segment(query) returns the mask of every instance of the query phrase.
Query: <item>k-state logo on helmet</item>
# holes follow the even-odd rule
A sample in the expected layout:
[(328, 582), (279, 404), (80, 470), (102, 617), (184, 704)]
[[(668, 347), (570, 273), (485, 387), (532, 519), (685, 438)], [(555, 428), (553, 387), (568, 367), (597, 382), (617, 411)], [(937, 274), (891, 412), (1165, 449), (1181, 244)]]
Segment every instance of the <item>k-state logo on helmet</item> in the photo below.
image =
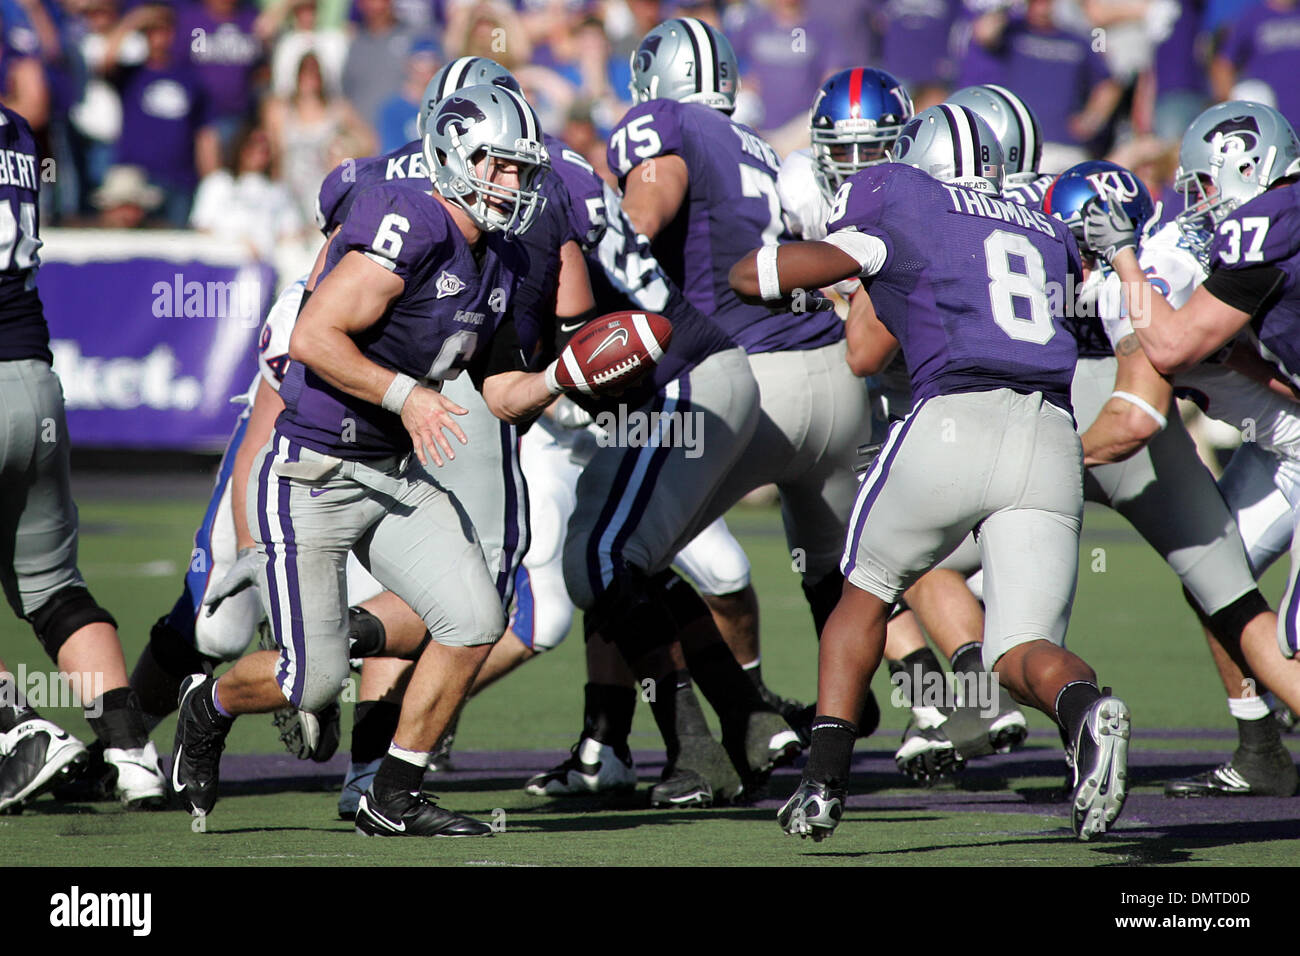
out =
[(636, 68), (644, 72), (650, 69), (653, 58), (657, 52), (662, 39), (662, 35), (655, 34), (646, 37), (637, 52), (636, 57)]
[(456, 135), (462, 134), (478, 122), (486, 121), (487, 116), (474, 102), (461, 97), (457, 96), (451, 98), (439, 112), (435, 126), (436, 132), (440, 135), (447, 135), (453, 125), (457, 126)]
[(1252, 152), (1258, 147), (1260, 130), (1257, 120), (1251, 115), (1229, 118), (1212, 128), (1204, 137), (1204, 141), (1211, 144), (1225, 140), (1236, 139), (1240, 141), (1244, 152)]
[(1098, 172), (1087, 175), (1087, 179), (1102, 199), (1108, 202), (1113, 200), (1123, 204), (1138, 197), (1140, 191), (1134, 175), (1126, 170), (1117, 169)]

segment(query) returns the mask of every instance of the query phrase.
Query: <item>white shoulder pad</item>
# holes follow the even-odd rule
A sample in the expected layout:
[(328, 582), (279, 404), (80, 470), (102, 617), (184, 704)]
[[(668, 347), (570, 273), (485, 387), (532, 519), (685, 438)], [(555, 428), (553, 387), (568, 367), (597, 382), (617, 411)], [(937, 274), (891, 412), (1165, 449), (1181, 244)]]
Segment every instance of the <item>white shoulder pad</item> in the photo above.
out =
[(818, 186), (814, 163), (810, 150), (805, 148), (793, 152), (783, 161), (777, 180), (779, 198), (792, 232), (806, 240), (819, 240), (826, 236), (825, 224), (830, 211), (830, 206)]
[(270, 386), (278, 391), (288, 365), (289, 342), (298, 314), (304, 292), (307, 276), (292, 283), (283, 290), (270, 310), (259, 335), (258, 355), (259, 371)]

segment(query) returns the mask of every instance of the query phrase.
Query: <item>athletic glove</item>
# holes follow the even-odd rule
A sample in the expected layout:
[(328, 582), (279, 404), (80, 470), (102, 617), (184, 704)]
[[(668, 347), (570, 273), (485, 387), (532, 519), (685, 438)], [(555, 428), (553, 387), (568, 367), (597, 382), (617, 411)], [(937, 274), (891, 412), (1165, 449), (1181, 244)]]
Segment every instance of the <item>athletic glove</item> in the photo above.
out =
[(588, 411), (565, 396), (561, 396), (553, 405), (554, 420), (557, 425), (563, 428), (572, 430), (585, 428), (593, 423), (593, 417)]
[(1126, 248), (1137, 249), (1136, 227), (1118, 202), (1111, 202), (1106, 209), (1098, 198), (1088, 200), (1083, 209), (1083, 231), (1087, 248), (1110, 264), (1119, 252)]
[(258, 577), (264, 560), (253, 546), (240, 550), (233, 566), (211, 590), (204, 602), (207, 616), (211, 616), (217, 609), (222, 601), (258, 583)]

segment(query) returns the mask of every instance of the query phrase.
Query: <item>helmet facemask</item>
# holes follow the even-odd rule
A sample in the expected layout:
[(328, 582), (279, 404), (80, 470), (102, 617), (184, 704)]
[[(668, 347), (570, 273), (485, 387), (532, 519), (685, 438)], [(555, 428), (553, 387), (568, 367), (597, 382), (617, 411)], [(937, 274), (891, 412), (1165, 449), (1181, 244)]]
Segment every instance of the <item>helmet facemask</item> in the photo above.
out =
[(833, 129), (811, 129), (812, 151), (820, 183), (827, 196), (832, 196), (848, 178), (863, 169), (890, 161), (889, 152), (901, 132), (903, 123), (879, 126), (872, 119), (852, 119), (837, 122)]

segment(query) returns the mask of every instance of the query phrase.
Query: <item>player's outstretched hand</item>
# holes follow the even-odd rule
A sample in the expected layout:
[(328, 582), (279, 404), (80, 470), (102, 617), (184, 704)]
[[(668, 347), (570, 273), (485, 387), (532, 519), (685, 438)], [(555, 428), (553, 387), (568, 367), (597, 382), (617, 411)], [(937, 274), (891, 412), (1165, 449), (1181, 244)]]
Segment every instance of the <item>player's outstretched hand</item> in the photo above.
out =
[(1125, 248), (1136, 249), (1137, 244), (1136, 227), (1122, 207), (1118, 202), (1110, 202), (1105, 207), (1097, 197), (1087, 202), (1082, 211), (1085, 242), (1089, 249), (1109, 263)]
[(417, 385), (410, 393), (402, 407), (401, 419), (411, 438), (414, 449), (422, 465), (428, 466), (430, 457), (438, 467), (443, 467), (446, 461), (454, 460), (455, 454), (444, 432), (449, 430), (462, 445), (467, 444), (468, 438), (452, 416), (467, 414), (467, 410), (432, 389)]
[(211, 589), (204, 601), (207, 616), (211, 616), (225, 599), (239, 593), (249, 587), (258, 583), (258, 575), (264, 560), (255, 547), (240, 549), (235, 563), (216, 585)]

